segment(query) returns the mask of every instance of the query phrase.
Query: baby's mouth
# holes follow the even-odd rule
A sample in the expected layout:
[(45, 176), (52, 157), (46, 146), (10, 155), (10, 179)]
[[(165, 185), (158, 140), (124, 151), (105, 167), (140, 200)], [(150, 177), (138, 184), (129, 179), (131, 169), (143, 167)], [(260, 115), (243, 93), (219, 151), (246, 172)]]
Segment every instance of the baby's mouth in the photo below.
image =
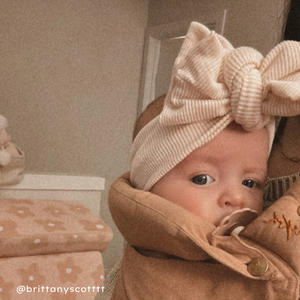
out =
[(238, 234), (239, 232), (243, 230), (246, 225), (247, 225), (258, 216), (258, 212), (254, 210), (252, 210), (248, 208), (244, 208), (244, 209), (234, 211), (229, 215), (223, 218), (220, 222), (215, 233), (217, 235), (228, 235), (228, 236), (234, 233)]

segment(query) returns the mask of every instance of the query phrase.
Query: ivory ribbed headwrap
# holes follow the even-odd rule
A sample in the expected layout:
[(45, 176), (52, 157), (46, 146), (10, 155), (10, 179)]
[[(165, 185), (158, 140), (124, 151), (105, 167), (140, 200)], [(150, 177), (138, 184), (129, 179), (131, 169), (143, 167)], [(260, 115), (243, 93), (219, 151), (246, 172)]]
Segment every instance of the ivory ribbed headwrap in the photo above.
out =
[(269, 134), (271, 147), (274, 135), (274, 116), (291, 116), (300, 114), (300, 43), (292, 41), (285, 41), (273, 48), (265, 58), (257, 51), (248, 47), (234, 48), (226, 39), (198, 23), (192, 22), (173, 68), (171, 82), (165, 101), (162, 113), (143, 128), (133, 142), (131, 154), (131, 182), (137, 189), (148, 190), (163, 176), (193, 151), (211, 140), (230, 123), (234, 120), (246, 130), (251, 131), (259, 129), (265, 126)]

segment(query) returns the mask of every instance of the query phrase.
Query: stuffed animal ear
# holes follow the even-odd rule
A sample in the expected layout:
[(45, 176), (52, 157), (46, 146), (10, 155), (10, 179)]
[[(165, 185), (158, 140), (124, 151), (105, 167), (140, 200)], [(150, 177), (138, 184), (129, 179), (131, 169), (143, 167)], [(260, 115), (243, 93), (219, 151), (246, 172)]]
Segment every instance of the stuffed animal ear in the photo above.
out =
[(3, 147), (0, 151), (0, 187), (3, 186), (15, 184), (21, 182), (24, 176), (25, 164), (25, 156), (23, 152), (19, 149), (17, 145), (16, 145), (9, 140)]
[(3, 146), (1, 150), (0, 148), (0, 164), (1, 166), (5, 166), (9, 164), (11, 161), (11, 155)]
[(3, 129), (5, 129), (7, 126), (7, 120), (4, 116), (0, 115), (0, 130)]
[(0, 186), (15, 184), (19, 183), (23, 178), (24, 174), (25, 164), (25, 158), (24, 154), (15, 144), (11, 142), (11, 136), (6, 132), (6, 128), (8, 124), (7, 120), (4, 116), (0, 115)]
[(9, 164), (11, 160), (11, 154), (6, 150), (6, 146), (9, 141), (10, 141), (10, 137), (8, 133), (6, 132), (5, 128), (6, 128), (8, 123), (7, 120), (4, 116), (0, 115), (0, 166), (4, 166)]

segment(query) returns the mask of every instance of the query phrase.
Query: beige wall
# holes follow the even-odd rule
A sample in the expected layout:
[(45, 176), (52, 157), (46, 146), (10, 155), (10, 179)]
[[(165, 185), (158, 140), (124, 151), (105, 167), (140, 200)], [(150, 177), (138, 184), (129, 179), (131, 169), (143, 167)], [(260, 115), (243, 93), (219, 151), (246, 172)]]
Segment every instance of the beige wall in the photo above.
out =
[[(104, 177), (106, 181), (106, 187), (101, 208), (103, 219), (116, 231), (107, 209), (107, 192), (112, 180), (129, 169), (129, 151), (131, 143), (131, 134), (136, 115), (142, 59), (144, 35), (147, 22), (148, 0), (14, 0), (5, 0), (0, 2), (0, 83), (0, 111), (9, 121), (9, 132), (15, 141), (26, 154), (27, 164), (27, 172), (68, 174), (75, 175), (88, 175)], [(108, 270), (120, 254), (123, 246), (121, 237), (116, 233), (115, 238), (105, 255), (105, 266)]]
[(214, 15), (214, 12), (227, 10), (227, 18), (224, 35), (235, 47), (242, 46), (251, 46), (266, 54), (278, 41), (280, 34), (282, 21), (281, 20), (282, 13), (286, 0), (261, 0), (257, 1), (249, 0), (212, 0), (184, 0), (150, 0), (149, 7), (149, 18), (148, 27), (170, 23), (184, 21), (192, 21), (198, 19), (202, 15)]

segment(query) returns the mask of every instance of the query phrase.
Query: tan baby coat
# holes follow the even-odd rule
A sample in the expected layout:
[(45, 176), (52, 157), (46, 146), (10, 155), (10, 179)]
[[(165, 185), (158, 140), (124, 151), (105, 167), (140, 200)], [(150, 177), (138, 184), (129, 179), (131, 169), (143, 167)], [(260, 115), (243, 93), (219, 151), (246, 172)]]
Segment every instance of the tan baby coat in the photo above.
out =
[(300, 181), (294, 184), (288, 192), (272, 206), (261, 214), (254, 220), (238, 235), (221, 235), (222, 228), (216, 227), (173, 203), (151, 193), (135, 189), (130, 185), (129, 174), (125, 174), (112, 185), (109, 197), (109, 206), (115, 222), (128, 244), (125, 251), (112, 299), (199, 299), (203, 300), (214, 299), (264, 299), (281, 300), (298, 299), (299, 291), (300, 256), (300, 208)]

